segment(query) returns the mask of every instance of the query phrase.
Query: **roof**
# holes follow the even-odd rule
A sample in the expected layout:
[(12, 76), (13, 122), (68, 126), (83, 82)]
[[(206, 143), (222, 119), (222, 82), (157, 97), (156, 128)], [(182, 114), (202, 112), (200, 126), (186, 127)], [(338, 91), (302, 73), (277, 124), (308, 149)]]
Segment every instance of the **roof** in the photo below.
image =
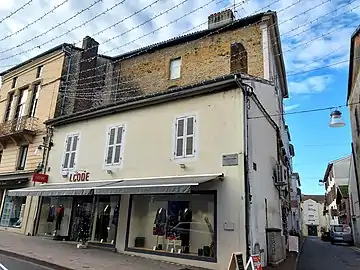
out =
[(8, 69), (4, 71), (0, 72), (0, 76), (3, 76), (23, 66), (32, 62), (36, 61), (37, 59), (60, 50), (65, 46), (70, 46), (77, 49), (81, 50), (83, 49), (74, 46), (74, 45), (67, 43), (63, 43), (61, 44), (56, 46), (46, 51), (31, 58), (23, 62)]
[(181, 35), (158, 43), (153, 44), (134, 50), (113, 57), (113, 60), (118, 61), (148, 53), (161, 49), (177, 45), (204, 37), (218, 34), (219, 33), (240, 28), (253, 24), (262, 20), (264, 16), (270, 16), (274, 20), (274, 24), (277, 27), (273, 27), (269, 28), (275, 30), (275, 34), (276, 42), (273, 43), (278, 46), (279, 54), (278, 60), (279, 59), (282, 76), (284, 87), (284, 97), (288, 97), (288, 93), (285, 66), (282, 51), (281, 45), (280, 34), (278, 26), (276, 12), (272, 11), (267, 11), (250, 16), (239, 19), (217, 29), (206, 29), (190, 33), (185, 35)]
[(168, 89), (161, 92), (154, 93), (125, 99), (118, 102), (77, 112), (69, 115), (62, 116), (45, 121), (45, 125), (58, 126), (95, 118), (116, 113), (135, 109), (147, 106), (169, 102), (175, 100), (187, 98), (207, 94), (239, 88), (235, 76), (242, 77), (252, 77), (246, 74), (230, 74), (232, 75), (223, 76), (213, 79), (190, 85)]
[(351, 93), (352, 87), (353, 75), (354, 57), (354, 51), (355, 39), (359, 34), (360, 36), (360, 24), (351, 36), (350, 45), (350, 54), (349, 65), (348, 82), (348, 86), (347, 99), (347, 103), (348, 103)]
[(312, 200), (317, 202), (318, 203), (324, 203), (325, 201), (325, 196), (323, 195), (302, 195), (302, 200), (303, 202), (307, 200)]

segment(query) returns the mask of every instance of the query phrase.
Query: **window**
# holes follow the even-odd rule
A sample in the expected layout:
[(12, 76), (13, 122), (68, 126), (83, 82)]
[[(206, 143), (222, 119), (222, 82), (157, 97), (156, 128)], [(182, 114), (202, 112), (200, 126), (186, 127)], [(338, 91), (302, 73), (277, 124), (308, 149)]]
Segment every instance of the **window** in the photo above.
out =
[(15, 77), (14, 77), (12, 81), (12, 88), (15, 88), (17, 85), (17, 79), (19, 78)]
[(26, 197), (11, 197), (6, 195), (4, 201), (2, 213), (1, 212), (0, 226), (8, 227), (21, 228), (24, 215), (25, 206), (26, 202)]
[(174, 154), (175, 158), (180, 158), (193, 157), (195, 154), (195, 149), (194, 145), (195, 141), (195, 122), (196, 124), (195, 116), (190, 116), (186, 117), (178, 118), (176, 119), (175, 130), (175, 145)]
[(35, 117), (35, 114), (38, 101), (40, 88), (40, 84), (35, 84), (34, 87), (32, 94), (30, 106), (29, 115), (31, 117)]
[(8, 121), (10, 117), (11, 110), (14, 99), (14, 92), (10, 93), (9, 93), (8, 97), (8, 101), (5, 113), (5, 116), (4, 121)]
[(40, 78), (42, 75), (43, 70), (43, 66), (41, 65), (42, 66), (38, 66), (37, 69), (36, 78)]
[(76, 156), (76, 152), (79, 141), (79, 134), (71, 134), (67, 135), (65, 143), (65, 149), (62, 167), (62, 170), (69, 170), (74, 169), (76, 164), (75, 160)]
[(210, 260), (216, 258), (216, 235), (215, 231), (216, 213), (215, 193), (192, 193), (190, 194), (148, 195), (131, 195), (131, 204), (128, 231), (128, 236), (126, 250), (130, 250), (136, 252), (153, 252), (159, 255), (178, 256), (184, 258), (191, 258), (199, 260)]
[(17, 170), (24, 170), (26, 164), (26, 160), (28, 151), (28, 145), (23, 145), (25, 146), (20, 146), (19, 151), (18, 161)]
[(123, 142), (125, 129), (124, 126), (119, 125), (121, 126), (117, 126), (111, 127), (109, 128), (108, 133), (107, 143), (106, 150), (105, 165), (107, 166), (111, 166), (120, 165), (123, 158), (122, 156), (123, 146)]
[(231, 44), (230, 52), (231, 56), (230, 61), (230, 69), (231, 73), (238, 73), (236, 72), (248, 73), (247, 58), (247, 52), (244, 47), (241, 43), (235, 43)]
[(171, 80), (180, 78), (181, 70), (181, 58), (175, 58), (177, 59), (172, 59), (170, 62), (170, 78)]
[(28, 90), (26, 89), (21, 89), (19, 95), (18, 100), (15, 113), (15, 119), (23, 117), (25, 114), (25, 109), (27, 100)]

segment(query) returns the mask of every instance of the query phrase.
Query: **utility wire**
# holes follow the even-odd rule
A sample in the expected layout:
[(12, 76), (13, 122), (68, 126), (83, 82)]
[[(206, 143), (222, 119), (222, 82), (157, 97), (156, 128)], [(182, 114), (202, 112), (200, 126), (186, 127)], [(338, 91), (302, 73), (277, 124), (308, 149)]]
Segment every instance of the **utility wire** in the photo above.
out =
[(1, 19), (0, 18), (0, 23), (1, 23), (7, 19), (11, 17), (21, 10), (25, 8), (26, 6), (32, 4), (30, 3), (34, 1), (32, 0), (30, 0), (17, 9), (13, 11), (8, 15)]

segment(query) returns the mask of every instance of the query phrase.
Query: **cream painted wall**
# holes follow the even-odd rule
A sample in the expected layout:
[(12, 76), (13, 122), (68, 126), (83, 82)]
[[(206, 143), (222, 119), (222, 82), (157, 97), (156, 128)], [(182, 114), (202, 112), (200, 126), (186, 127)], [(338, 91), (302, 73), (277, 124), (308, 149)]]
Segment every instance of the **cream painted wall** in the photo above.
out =
[(306, 236), (308, 235), (308, 225), (315, 225), (317, 226), (318, 236), (321, 236), (321, 227), (326, 227), (327, 225), (327, 221), (325, 217), (326, 216), (323, 216), (324, 203), (319, 203), (313, 200), (309, 199), (301, 203), (302, 213), (302, 218), (303, 228), (302, 226), (303, 235)]
[[(208, 267), (214, 269), (226, 269), (232, 252), (239, 251), (246, 252), (245, 235), (243, 164), (243, 98), (241, 90), (235, 90), (184, 100), (175, 101), (169, 103), (130, 111), (59, 127), (55, 127), (53, 139), (54, 143), (49, 159), (49, 182), (63, 182), (68, 180), (60, 175), (60, 170), (66, 134), (73, 132), (80, 132), (80, 137), (76, 160), (77, 170), (86, 170), (90, 172), (90, 180), (130, 178), (157, 176), (186, 175), (213, 173), (224, 173), (226, 180), (205, 185), (206, 189), (217, 190), (217, 208), (218, 218), (217, 222), (218, 244), (217, 255), (218, 263), (209, 263), (171, 258), (161, 257), (162, 260)], [(195, 160), (181, 162), (186, 164), (186, 168), (182, 170), (173, 158), (174, 124), (174, 118), (190, 113), (196, 114), (197, 126), (196, 125), (197, 155)], [(104, 157), (107, 127), (114, 124), (126, 124), (126, 128), (123, 163), (122, 168), (116, 169), (112, 175), (107, 174), (104, 168)], [(121, 199), (119, 227), (117, 243), (117, 248), (120, 252), (124, 251), (125, 236), (126, 230), (129, 196), (124, 195)], [(222, 154), (239, 153), (239, 166), (222, 167)], [(234, 231), (223, 230), (225, 221), (234, 224)]]

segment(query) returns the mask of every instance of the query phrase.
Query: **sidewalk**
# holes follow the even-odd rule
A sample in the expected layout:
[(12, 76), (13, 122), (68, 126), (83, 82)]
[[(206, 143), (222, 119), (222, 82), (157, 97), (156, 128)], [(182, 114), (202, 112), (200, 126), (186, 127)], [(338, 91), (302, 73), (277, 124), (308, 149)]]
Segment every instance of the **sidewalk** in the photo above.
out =
[[(159, 270), (163, 269), (170, 270), (199, 270), (199, 268), (195, 268), (134, 256), (125, 255), (98, 249), (77, 249), (74, 244), (46, 239), (39, 237), (35, 237), (27, 236), (0, 230), (0, 253), (7, 255), (13, 254), (17, 257), (53, 268), (54, 269), (65, 270), (72, 269), (76, 270), (85, 269), (108, 270), (118, 269), (119, 270)], [(55, 267), (57, 265), (62, 267)]]

